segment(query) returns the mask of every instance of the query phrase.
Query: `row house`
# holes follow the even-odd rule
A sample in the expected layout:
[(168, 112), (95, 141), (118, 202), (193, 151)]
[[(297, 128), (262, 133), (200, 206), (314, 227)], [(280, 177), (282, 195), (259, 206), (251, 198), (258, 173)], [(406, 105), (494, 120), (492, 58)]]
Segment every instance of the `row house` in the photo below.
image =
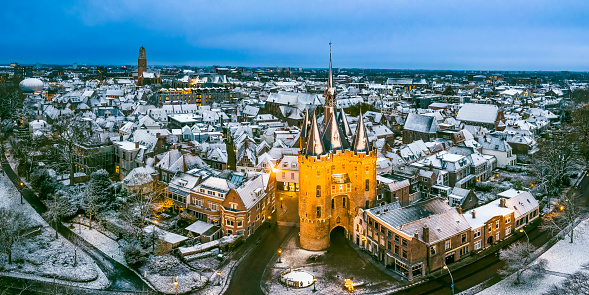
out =
[(241, 184), (241, 179), (237, 179), (239, 175), (232, 176), (230, 180), (223, 177), (208, 175), (202, 171), (192, 171), (188, 173), (183, 173), (173, 178), (166, 190), (166, 196), (174, 202), (174, 208), (179, 212), (184, 211), (209, 224), (220, 225), (224, 235), (242, 235), (246, 237), (253, 233), (272, 213), (275, 209), (274, 202), (275, 178), (268, 174), (259, 174)]
[(171, 181), (177, 174), (189, 171), (196, 168), (201, 169), (210, 167), (197, 155), (192, 153), (183, 153), (183, 151), (180, 147), (177, 149), (173, 149), (163, 154), (157, 155), (156, 158), (159, 161), (154, 166), (159, 175), (159, 178), (162, 182), (167, 183)]
[(446, 204), (444, 200), (437, 198), (431, 198), (402, 208), (397, 202), (366, 210), (361, 210), (354, 221), (355, 235), (355, 240), (359, 247), (367, 250), (388, 267), (409, 280), (426, 275), (446, 265), (459, 260), (469, 255), (471, 244), (470, 226), (460, 212)]
[(252, 234), (261, 224), (271, 217), (271, 215), (275, 210), (275, 196), (274, 194), (276, 181), (272, 174), (260, 174), (246, 182), (238, 188), (231, 190), (227, 195), (221, 206), (222, 214), (222, 228), (225, 235), (243, 235), (247, 237)]
[(497, 199), (497, 200), (471, 210), (465, 212), (464, 216), (471, 226), (472, 230), (473, 249), (477, 251), (483, 250), (492, 246), (510, 236), (514, 230), (514, 210), (506, 207), (505, 204), (505, 199)]
[(505, 199), (505, 206), (514, 210), (515, 230), (518, 230), (537, 219), (539, 215), (539, 203), (529, 191), (522, 191), (514, 189), (509, 189), (509, 190), (499, 193), (498, 196)]

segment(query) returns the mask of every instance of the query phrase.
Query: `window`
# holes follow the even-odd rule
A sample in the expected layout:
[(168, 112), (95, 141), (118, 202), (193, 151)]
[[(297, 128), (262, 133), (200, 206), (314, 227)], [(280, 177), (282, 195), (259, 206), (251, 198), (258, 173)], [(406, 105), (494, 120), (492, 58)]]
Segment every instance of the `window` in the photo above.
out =
[(499, 229), (499, 220), (497, 220), (495, 224), (495, 229)]
[(488, 228), (488, 232), (491, 233), (492, 231), (492, 225), (490, 224)]
[(431, 246), (430, 249), (430, 256), (435, 256), (436, 254), (436, 246), (434, 245), (435, 246)]
[(474, 238), (477, 238), (481, 236), (481, 229), (479, 228), (480, 229), (476, 229), (474, 232)]
[(335, 207), (335, 199), (332, 199), (331, 202), (331, 208), (334, 209)]
[(227, 218), (226, 221), (226, 225), (229, 226), (233, 226), (234, 224), (234, 220), (231, 218)]
[(316, 187), (316, 197), (321, 197), (321, 187), (322, 186), (318, 185)]
[(237, 218), (237, 225), (238, 227), (242, 227), (243, 225), (243, 218), (239, 218), (238, 220)]
[(211, 211), (218, 211), (218, 204), (213, 202), (208, 203), (210, 204), (210, 207)]
[(400, 246), (396, 245), (394, 247), (394, 254), (399, 255), (399, 247)]
[(316, 211), (317, 209), (317, 218), (321, 218), (321, 206), (317, 206)]
[(451, 245), (451, 240), (447, 240), (445, 243), (445, 248), (446, 250), (450, 250), (452, 248)]
[(295, 178), (295, 174), (293, 173), (291, 173), (291, 179), (294, 179)]
[(402, 256), (403, 258), (407, 259), (407, 251), (403, 249), (402, 252)]
[(238, 204), (236, 203), (230, 203), (230, 209), (234, 210), (238, 210), (237, 209)]
[(506, 236), (510, 235), (511, 233), (511, 227), (507, 227), (506, 230)]
[(389, 240), (387, 243), (387, 249), (390, 250), (391, 250), (391, 243)]
[(365, 191), (369, 191), (370, 187), (369, 183), (369, 179), (366, 179), (365, 182)]
[(469, 249), (468, 246), (464, 246), (466, 247), (461, 248), (459, 252), (461, 257), (467, 255), (469, 253)]
[(342, 197), (344, 198), (341, 200), (343, 200), (342, 205), (343, 208), (346, 208), (346, 197)]
[(407, 247), (407, 240), (403, 239), (402, 240), (402, 245), (403, 247)]
[(462, 244), (466, 243), (467, 242), (467, 238), (466, 234), (462, 234), (461, 237)]
[(509, 215), (507, 218), (506, 216), (505, 223), (505, 224), (509, 224), (511, 220), (511, 218)]
[(480, 241), (476, 241), (474, 244), (474, 248), (475, 250), (479, 250), (481, 247), (481, 241), (479, 240)]
[(397, 235), (395, 235), (394, 239), (396, 243), (399, 243), (399, 236)]
[(500, 235), (498, 231), (496, 234), (496, 241), (498, 242), (500, 238)]

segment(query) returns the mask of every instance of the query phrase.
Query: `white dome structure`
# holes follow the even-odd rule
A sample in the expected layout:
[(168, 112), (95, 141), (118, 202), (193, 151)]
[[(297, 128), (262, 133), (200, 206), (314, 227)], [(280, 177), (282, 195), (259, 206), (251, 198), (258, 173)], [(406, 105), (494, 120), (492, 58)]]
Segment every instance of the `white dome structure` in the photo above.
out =
[(19, 87), (25, 92), (35, 92), (42, 91), (44, 85), (42, 81), (38, 79), (34, 78), (28, 78), (23, 80), (19, 83)]

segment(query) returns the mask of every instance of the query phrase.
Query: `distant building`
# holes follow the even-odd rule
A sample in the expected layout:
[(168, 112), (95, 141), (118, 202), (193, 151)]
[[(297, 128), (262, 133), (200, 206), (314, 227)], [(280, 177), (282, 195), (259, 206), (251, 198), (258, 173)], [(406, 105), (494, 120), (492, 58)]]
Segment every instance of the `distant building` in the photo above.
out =
[(160, 104), (171, 103), (180, 103), (195, 104), (199, 106), (208, 105), (212, 102), (223, 102), (235, 97), (228, 88), (222, 87), (200, 87), (198, 88), (162, 88), (155, 93), (156, 103)]
[(137, 85), (139, 86), (143, 86), (143, 75), (147, 70), (147, 61), (145, 53), (145, 48), (142, 46), (139, 50), (138, 64), (137, 77)]

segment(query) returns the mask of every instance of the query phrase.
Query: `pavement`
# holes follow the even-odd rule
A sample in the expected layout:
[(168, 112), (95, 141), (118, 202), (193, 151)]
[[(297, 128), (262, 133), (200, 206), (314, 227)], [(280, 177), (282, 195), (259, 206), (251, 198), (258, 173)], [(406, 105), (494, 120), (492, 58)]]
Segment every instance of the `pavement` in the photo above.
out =
[[(140, 293), (151, 289), (137, 274), (102, 252), (94, 246), (78, 236), (65, 226), (60, 223), (57, 226), (57, 232), (70, 241), (88, 254), (96, 263), (110, 281), (109, 287), (101, 291), (84, 289), (91, 293), (113, 294), (119, 291)], [(2, 168), (8, 177), (19, 190), (26, 201), (42, 216), (47, 210), (46, 206), (40, 201), (35, 192), (25, 186), (20, 185), (21, 180), (12, 169), (3, 153), (0, 153), (0, 157), (2, 164)], [(15, 279), (11, 277), (10, 286), (24, 286), (31, 281)], [(41, 287), (47, 283), (42, 283), (37, 287)], [(0, 280), (1, 285), (4, 280)], [(78, 290), (83, 288), (74, 288)]]
[[(229, 295), (240, 295), (247, 294), (249, 295), (264, 294), (259, 286), (265, 269), (286, 238), (290, 235), (298, 231), (297, 227), (276, 226), (274, 223), (271, 228), (262, 233), (259, 228), (249, 240), (242, 247), (249, 243), (253, 243), (253, 249), (239, 264), (235, 270), (230, 283), (224, 294)], [(265, 224), (261, 226), (269, 226)]]
[[(500, 260), (498, 256), (494, 255), (490, 255), (457, 270), (451, 272), (454, 279), (454, 293), (457, 294), (486, 281), (491, 284), (498, 282), (503, 278), (496, 272), (504, 267), (504, 262)], [(452, 294), (452, 290), (451, 286), (452, 282), (450, 275), (446, 275), (398, 292), (394, 294), (426, 294), (445, 295)], [(528, 231), (530, 243), (537, 247), (544, 245), (552, 236), (549, 230), (541, 230), (540, 226)], [(588, 208), (589, 202), (589, 177), (584, 177), (580, 182), (579, 187), (582, 192), (581, 206)], [(524, 235), (518, 240), (525, 241), (526, 237)]]

